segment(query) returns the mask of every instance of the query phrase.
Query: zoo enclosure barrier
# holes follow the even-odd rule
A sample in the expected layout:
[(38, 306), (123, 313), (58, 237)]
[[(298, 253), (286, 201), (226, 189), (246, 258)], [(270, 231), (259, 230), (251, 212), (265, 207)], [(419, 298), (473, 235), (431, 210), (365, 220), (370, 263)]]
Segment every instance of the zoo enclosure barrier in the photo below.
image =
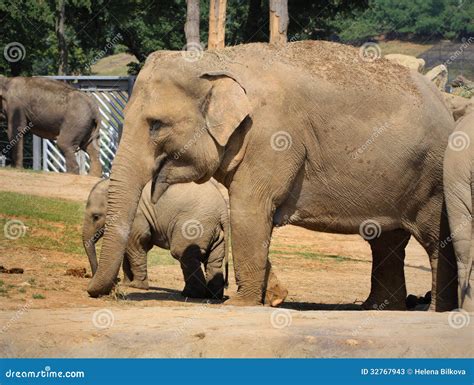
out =
[[(112, 163), (116, 153), (123, 126), (123, 111), (132, 91), (135, 77), (119, 76), (46, 76), (50, 78), (63, 81), (76, 88), (91, 95), (97, 103), (101, 116), (101, 122), (99, 142), (100, 146), (100, 159), (104, 175), (109, 175)], [(46, 139), (33, 135), (33, 169), (57, 172), (66, 172), (65, 159), (54, 141)], [(80, 174), (86, 174), (89, 168), (89, 160), (87, 154), (81, 150), (76, 153), (80, 169)]]

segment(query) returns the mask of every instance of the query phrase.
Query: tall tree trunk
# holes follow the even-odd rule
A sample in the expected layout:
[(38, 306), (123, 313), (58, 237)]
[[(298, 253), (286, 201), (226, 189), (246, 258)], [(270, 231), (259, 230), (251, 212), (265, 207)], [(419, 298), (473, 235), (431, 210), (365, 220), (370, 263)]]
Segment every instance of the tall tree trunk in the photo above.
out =
[(226, 9), (227, 0), (210, 0), (209, 23), (209, 31), (208, 48), (209, 50), (214, 49), (224, 48), (225, 44), (225, 31)]
[(270, 32), (270, 43), (279, 45), (287, 43), (287, 33), (289, 21), (288, 8), (288, 0), (270, 0), (270, 12), (269, 16)]
[(187, 46), (194, 46), (200, 44), (200, 34), (199, 30), (200, 24), (200, 0), (187, 0), (187, 10), (185, 27), (184, 27), (186, 39)]
[(244, 37), (246, 42), (257, 41), (257, 33), (259, 29), (260, 22), (262, 18), (263, 14), (262, 9), (262, 0), (249, 0), (249, 9), (246, 23), (245, 28), (245, 33)]
[(56, 17), (56, 33), (58, 41), (59, 56), (58, 75), (66, 75), (67, 73), (68, 56), (67, 45), (65, 35), (65, 17), (66, 19), (65, 10), (66, 0), (57, 0)]

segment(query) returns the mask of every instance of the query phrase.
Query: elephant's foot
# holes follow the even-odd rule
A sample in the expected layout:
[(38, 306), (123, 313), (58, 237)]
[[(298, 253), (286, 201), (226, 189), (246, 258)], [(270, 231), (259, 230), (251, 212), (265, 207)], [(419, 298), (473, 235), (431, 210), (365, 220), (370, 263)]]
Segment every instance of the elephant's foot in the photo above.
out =
[(363, 310), (407, 310), (405, 298), (391, 298), (391, 300), (387, 299), (387, 296), (376, 296), (371, 294), (363, 303), (361, 306)]
[[(275, 282), (271, 282), (272, 286), (268, 286), (266, 290), (264, 304), (269, 306), (276, 307), (283, 303), (286, 298), (288, 294), (288, 290), (279, 282), (277, 281)], [(270, 285), (270, 281), (269, 284)]]
[(223, 299), (224, 293), (225, 282), (222, 274), (216, 274), (214, 277), (207, 282), (207, 293), (206, 297), (212, 299), (216, 299), (220, 300)]
[(193, 298), (207, 298), (207, 292), (206, 287), (203, 286), (199, 287), (195, 287), (185, 286), (185, 287), (181, 293), (182, 297)]
[(139, 280), (135, 279), (127, 284), (126, 284), (127, 286), (135, 288), (144, 290), (148, 290), (149, 288), (149, 286), (148, 279), (143, 280)]
[(452, 284), (445, 285), (445, 289), (440, 292), (438, 291), (436, 286), (432, 287), (431, 294), (431, 299), (429, 309), (429, 311), (442, 312), (451, 311), (460, 307), (459, 306), (457, 295), (457, 287), (453, 289)]
[(261, 300), (257, 297), (249, 297), (243, 296), (238, 293), (237, 294), (228, 300), (224, 303), (225, 305), (236, 306), (261, 306), (262, 304)]
[(212, 299), (216, 299), (220, 300), (223, 299), (224, 293), (224, 286), (222, 283), (222, 286), (208, 285), (207, 289), (207, 293), (206, 297)]

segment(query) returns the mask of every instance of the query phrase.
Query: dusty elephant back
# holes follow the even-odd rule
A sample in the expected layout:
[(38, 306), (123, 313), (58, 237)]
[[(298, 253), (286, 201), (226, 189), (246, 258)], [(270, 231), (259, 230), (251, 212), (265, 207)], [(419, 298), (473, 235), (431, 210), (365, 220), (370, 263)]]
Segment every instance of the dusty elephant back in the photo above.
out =
[(171, 59), (175, 60), (177, 65), (198, 68), (205, 71), (218, 70), (236, 73), (249, 68), (253, 65), (252, 71), (258, 70), (267, 71), (274, 65), (280, 64), (296, 68), (307, 72), (308, 76), (324, 80), (338, 88), (355, 88), (362, 89), (395, 90), (417, 94), (417, 89), (412, 84), (410, 76), (411, 71), (407, 68), (382, 58), (371, 61), (364, 59), (359, 48), (332, 42), (305, 40), (286, 44), (283, 48), (265, 43), (254, 43), (234, 46), (218, 50), (204, 52), (202, 58), (192, 63), (187, 62), (182, 52), (168, 51), (156, 51), (148, 57), (147, 63), (156, 65), (158, 71), (161, 60), (167, 61)]

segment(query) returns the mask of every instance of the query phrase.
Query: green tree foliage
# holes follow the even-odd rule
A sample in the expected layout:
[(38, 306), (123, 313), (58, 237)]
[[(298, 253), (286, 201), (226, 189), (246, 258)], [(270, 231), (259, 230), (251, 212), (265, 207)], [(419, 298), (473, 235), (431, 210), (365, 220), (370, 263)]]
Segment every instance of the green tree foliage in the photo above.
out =
[(357, 42), (366, 40), (376, 35), (383, 34), (390, 38), (412, 38), (424, 40), (440, 38), (455, 39), (469, 36), (474, 33), (474, 1), (468, 0), (370, 0), (367, 8), (355, 10), (349, 17), (339, 15), (329, 24), (336, 32), (341, 40), (351, 42)]
[[(316, 39), (327, 39), (358, 43), (382, 34), (388, 37), (424, 40), (434, 38), (458, 39), (474, 35), (474, 0), (329, 0), (325, 1), (289, 0), (290, 21), (288, 35), (289, 40)], [(181, 50), (185, 44), (184, 28), (186, 7), (186, 0), (66, 0), (66, 37), (69, 57), (68, 70), (70, 74), (87, 74), (95, 61), (125, 47), (126, 51), (136, 56), (140, 63), (131, 65), (130, 72), (136, 74), (150, 52), (162, 49)], [(0, 0), (0, 55), (8, 44), (16, 42), (24, 46), (24, 57), (18, 61), (6, 61), (4, 55), (0, 58), (0, 75), (34, 75), (56, 74), (58, 66), (58, 42), (54, 31), (56, 0)], [(232, 45), (254, 41), (268, 41), (268, 0), (227, 0), (226, 45)], [(201, 40), (205, 46), (207, 40), (209, 1), (203, 0), (201, 4)]]

